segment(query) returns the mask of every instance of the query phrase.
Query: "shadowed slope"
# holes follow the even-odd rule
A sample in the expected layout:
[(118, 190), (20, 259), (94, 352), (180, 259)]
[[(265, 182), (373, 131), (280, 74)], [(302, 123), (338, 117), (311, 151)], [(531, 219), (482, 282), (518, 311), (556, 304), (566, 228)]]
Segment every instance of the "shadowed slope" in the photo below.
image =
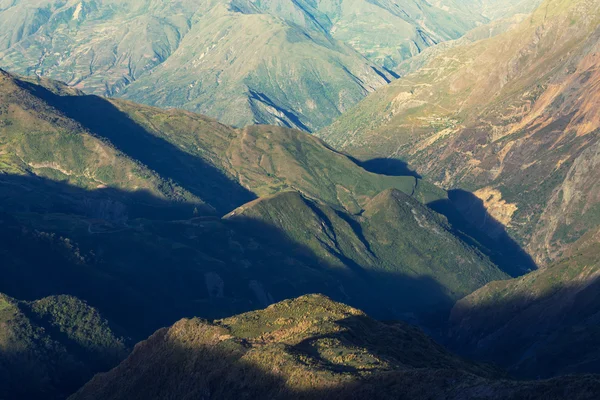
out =
[(68, 296), (51, 297), (32, 302), (19, 301), (0, 294), (0, 392), (5, 400), (30, 399), (63, 399), (74, 391), (98, 372), (107, 370), (113, 367), (126, 357), (127, 350), (122, 340), (116, 337), (106, 321), (100, 316), (98, 312), (83, 302)]
[(9, 171), (30, 171), (54, 179), (63, 179), (85, 188), (112, 187), (128, 190), (146, 189), (157, 196), (198, 207), (200, 213), (210, 213), (212, 208), (223, 214), (257, 196), (270, 195), (286, 189), (298, 190), (313, 198), (320, 198), (338, 208), (358, 212), (364, 203), (381, 191), (390, 187), (397, 188), (423, 201), (431, 201), (446, 197), (443, 191), (412, 177), (388, 177), (369, 173), (356, 165), (344, 155), (334, 152), (318, 139), (299, 131), (273, 127), (251, 127), (241, 130), (230, 128), (206, 117), (178, 110), (167, 111), (123, 101), (113, 101), (94, 96), (86, 96), (55, 81), (21, 78), (1, 71), (0, 93), (4, 106), (0, 110), (0, 129), (4, 135), (1, 143), (3, 161)]
[(514, 280), (491, 283), (456, 303), (451, 315), (449, 344), (463, 354), (483, 360), (496, 362), (522, 377), (536, 378), (576, 373), (600, 373), (600, 367), (600, 331), (598, 327), (600, 304), (599, 290), (600, 262), (600, 247), (597, 242), (598, 234), (586, 237), (593, 244), (580, 244), (573, 255), (556, 264)]
[[(266, 240), (274, 247), (284, 249), (287, 241), (299, 244), (308, 249), (321, 262), (349, 276), (357, 278), (355, 282), (346, 280), (343, 284), (350, 304), (360, 304), (367, 299), (375, 300), (360, 306), (381, 317), (383, 311), (407, 319), (415, 318), (420, 323), (437, 327), (452, 303), (487, 282), (508, 277), (481, 255), (452, 235), (446, 221), (407, 195), (397, 190), (389, 190), (381, 193), (368, 203), (360, 216), (343, 213), (316, 201), (309, 200), (294, 192), (282, 193), (269, 198), (262, 198), (238, 208), (224, 218), (238, 227)], [(365, 293), (361, 300), (352, 293)], [(292, 247), (289, 254), (296, 254)], [(365, 286), (362, 290), (357, 284)]]
[(30, 85), (27, 89), (60, 111), (67, 117), (81, 124), (88, 132), (112, 144), (124, 154), (148, 167), (166, 179), (174, 182), (213, 206), (220, 212), (224, 212), (238, 204), (251, 200), (254, 196), (251, 192), (239, 185), (221, 171), (200, 158), (187, 153), (162, 138), (148, 132), (107, 100), (96, 96), (58, 96), (35, 85)]

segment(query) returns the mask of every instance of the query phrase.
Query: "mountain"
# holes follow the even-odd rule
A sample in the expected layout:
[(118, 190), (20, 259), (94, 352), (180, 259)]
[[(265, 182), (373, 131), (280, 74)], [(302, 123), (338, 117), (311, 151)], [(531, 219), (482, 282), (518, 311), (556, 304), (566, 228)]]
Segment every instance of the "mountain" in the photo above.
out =
[[(431, 324), (427, 317), (444, 318), (446, 307), (490, 281), (506, 279), (506, 275), (479, 253), (456, 237), (445, 219), (402, 192), (392, 189), (375, 196), (358, 216), (341, 212), (324, 204), (306, 199), (294, 192), (283, 193), (267, 198), (261, 198), (236, 209), (224, 218), (245, 229), (255, 232), (274, 248), (282, 249), (287, 246), (279, 240), (281, 233), (293, 243), (300, 244), (324, 264), (335, 270), (361, 278), (356, 282), (341, 280), (343, 296), (336, 297), (365, 308), (375, 315), (394, 315), (420, 323)], [(365, 300), (376, 296), (377, 300), (369, 304)], [(273, 235), (272, 230), (282, 232)], [(361, 296), (352, 294), (364, 292)]]
[(0, 176), (0, 245), (6, 261), (0, 291), (19, 299), (30, 300), (64, 293), (84, 299), (136, 341), (185, 316), (219, 318), (269, 305), (276, 301), (316, 291), (361, 307), (382, 318), (406, 318), (438, 330), (454, 301), (491, 281), (510, 277), (488, 259), (473, 240), (459, 234), (445, 218), (423, 204), (446, 201), (446, 192), (414, 176), (386, 176), (368, 172), (315, 137), (296, 130), (267, 126), (234, 129), (202, 116), (179, 110), (162, 110), (125, 101), (89, 96), (52, 80), (0, 75), (0, 149), (1, 153)]
[(577, 248), (565, 259), (543, 270), (536, 271), (518, 279), (492, 283), (461, 300), (455, 306), (451, 315), (449, 344), (462, 354), (497, 363), (508, 368), (513, 373), (522, 377), (536, 378), (579, 373), (600, 372), (598, 348), (600, 333), (598, 326), (600, 299), (598, 295), (600, 266), (600, 247), (598, 243), (598, 232), (584, 236), (583, 243), (578, 243)]
[(0, 391), (3, 399), (61, 399), (72, 393), (92, 377), (95, 373), (108, 370), (116, 365), (127, 356), (128, 352), (122, 339), (118, 338), (97, 311), (75, 298), (67, 296), (54, 296), (31, 302), (19, 301), (0, 294)]
[[(3, 156), (12, 171), (31, 172), (51, 179), (62, 180), (86, 189), (112, 187), (127, 191), (142, 190), (163, 200), (199, 206), (202, 213), (210, 213), (211, 208), (221, 215), (258, 196), (269, 195), (285, 189), (299, 190), (309, 196), (322, 199), (340, 208), (356, 209), (369, 198), (390, 187), (398, 188), (427, 202), (446, 197), (444, 192), (427, 183), (409, 176), (399, 177), (380, 176), (367, 172), (345, 156), (332, 150), (321, 141), (301, 132), (273, 127), (252, 127), (236, 130), (199, 115), (177, 110), (162, 110), (119, 100), (109, 100), (75, 91), (54, 81), (22, 78), (0, 71), (0, 88)], [(55, 153), (50, 148), (62, 149)]]
[(334, 302), (323, 296), (309, 295), (275, 304), (263, 310), (212, 322), (198, 319), (182, 320), (171, 327), (159, 330), (147, 340), (137, 345), (131, 356), (111, 372), (98, 375), (72, 396), (70, 400), (112, 399), (218, 398), (223, 399), (243, 398), (298, 399), (336, 398), (343, 399), (374, 398), (406, 399), (423, 398), (467, 399), (476, 397), (483, 399), (562, 399), (566, 395), (574, 399), (593, 399), (600, 387), (597, 376), (566, 377), (547, 381), (510, 381), (502, 379), (501, 373), (489, 367), (468, 362), (449, 353), (418, 330), (403, 323), (384, 323), (373, 320), (359, 310)]
[(529, 14), (543, 1), (541, 0), (452, 0), (433, 0), (431, 3), (436, 6), (442, 8), (447, 11), (457, 13), (467, 13), (478, 14), (490, 21), (494, 21), (500, 19), (509, 18), (517, 14)]
[(598, 0), (563, 1), (546, 0), (532, 15), (515, 28), (494, 37), (444, 51), (416, 72), (396, 81), (364, 100), (319, 135), (335, 147), (363, 160), (385, 157), (401, 158), (428, 179), (446, 188), (458, 188), (475, 192), (495, 219), (506, 226), (513, 237), (543, 266), (559, 259), (586, 230), (599, 224), (596, 208), (597, 189), (593, 183), (599, 124), (596, 111), (598, 71), (599, 23)]
[(255, 123), (281, 125), (311, 131), (322, 128), (369, 93), (386, 84), (396, 76), (392, 70), (402, 61), (437, 43), (459, 37), (469, 30), (490, 20), (483, 14), (492, 1), (487, 1), (458, 9), (452, 0), (433, 3), (422, 0), (382, 1), (354, 0), (286, 1), (211, 0), (200, 3), (189, 0), (58, 0), (19, 0), (0, 3), (0, 67), (27, 75), (39, 75), (55, 78), (90, 93), (121, 97), (155, 106), (183, 108), (202, 113), (239, 127)]
[(416, 72), (422, 68), (426, 67), (432, 60), (440, 56), (452, 48), (463, 46), (482, 40), (491, 38), (504, 33), (515, 28), (530, 16), (527, 12), (526, 14), (516, 14), (505, 18), (497, 19), (484, 25), (474, 28), (466, 33), (458, 39), (445, 41), (425, 49), (416, 55), (403, 61), (395, 67), (394, 72), (401, 77)]

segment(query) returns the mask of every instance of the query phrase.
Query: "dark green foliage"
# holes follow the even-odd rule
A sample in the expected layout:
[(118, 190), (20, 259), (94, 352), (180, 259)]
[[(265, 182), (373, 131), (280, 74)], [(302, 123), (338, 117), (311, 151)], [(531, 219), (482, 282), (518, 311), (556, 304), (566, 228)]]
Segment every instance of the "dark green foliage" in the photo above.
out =
[(91, 307), (75, 298), (67, 296), (48, 297), (38, 301), (30, 302), (18, 301), (0, 294), (0, 391), (3, 399), (63, 399), (79, 387), (97, 372), (110, 369), (122, 360), (128, 353), (123, 340), (116, 337), (106, 321)]

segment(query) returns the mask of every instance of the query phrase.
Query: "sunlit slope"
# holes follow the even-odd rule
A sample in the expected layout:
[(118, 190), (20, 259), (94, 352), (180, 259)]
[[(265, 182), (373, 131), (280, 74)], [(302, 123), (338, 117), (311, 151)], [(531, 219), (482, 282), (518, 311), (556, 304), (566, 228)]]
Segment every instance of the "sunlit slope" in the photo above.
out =
[(89, 93), (123, 97), (156, 106), (186, 108), (240, 127), (251, 123), (269, 123), (312, 131), (324, 127), (366, 95), (395, 77), (392, 71), (400, 62), (439, 42), (458, 38), (471, 29), (491, 19), (482, 13), (488, 2), (467, 7), (446, 1), (435, 4), (422, 0), (384, 1), (371, 2), (366, 0), (285, 1), (212, 0), (200, 2), (189, 0), (92, 0), (20, 0), (0, 4), (0, 67), (22, 74), (47, 76), (64, 81)]
[(144, 192), (167, 201), (174, 201), (191, 210), (196, 207), (203, 213), (215, 210), (223, 214), (257, 196), (273, 194), (281, 190), (296, 189), (310, 197), (319, 198), (337, 207), (357, 212), (371, 197), (388, 188), (397, 188), (425, 202), (446, 197), (444, 192), (413, 177), (388, 177), (370, 173), (358, 166), (347, 157), (332, 150), (320, 140), (300, 131), (271, 127), (252, 127), (241, 130), (230, 128), (204, 116), (176, 110), (166, 110), (84, 95), (53, 81), (31, 81), (2, 72), (0, 96), (3, 100), (1, 119), (3, 168), (10, 173), (30, 173), (56, 180), (64, 180), (79, 187), (90, 189), (109, 187), (132, 192)]
[(569, 377), (546, 381), (521, 382), (498, 379), (499, 373), (488, 367), (467, 362), (449, 353), (416, 329), (401, 323), (381, 323), (370, 318), (362, 312), (318, 295), (310, 295), (272, 305), (267, 309), (212, 322), (196, 319), (180, 321), (171, 327), (162, 329), (136, 347), (132, 355), (118, 367), (106, 374), (97, 376), (70, 398), (74, 400), (93, 399), (152, 399), (212, 396), (224, 399), (239, 399), (241, 393), (251, 398), (264, 396), (273, 399), (437, 398), (460, 399), (477, 397), (483, 399), (561, 399), (567, 392), (572, 399), (590, 399), (598, 389), (598, 379), (593, 376)]
[[(599, 3), (595, 0), (564, 1), (547, 0), (517, 28), (492, 38), (443, 52), (418, 71), (397, 81), (366, 99), (319, 135), (335, 147), (362, 158), (389, 156), (402, 158), (431, 180), (445, 187), (459, 187), (475, 191), (496, 219), (508, 226), (510, 230), (541, 264), (556, 258), (581, 234), (571, 221), (560, 222), (561, 214), (550, 203), (571, 201), (568, 193), (560, 190), (583, 178), (572, 170), (589, 161), (596, 146), (600, 124), (597, 113), (598, 95), (598, 23), (600, 18)], [(591, 202), (576, 210), (589, 222), (597, 220)], [(593, 188), (586, 187), (582, 196), (593, 199)]]

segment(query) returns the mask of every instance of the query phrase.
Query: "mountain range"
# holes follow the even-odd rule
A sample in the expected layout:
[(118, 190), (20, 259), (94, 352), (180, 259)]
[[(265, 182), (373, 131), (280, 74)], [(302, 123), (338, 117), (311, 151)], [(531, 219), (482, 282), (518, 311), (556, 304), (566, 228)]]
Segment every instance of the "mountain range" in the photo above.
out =
[(201, 3), (188, 0), (169, 1), (151, 0), (122, 1), (114, 0), (84, 0), (36, 1), (20, 0), (0, 3), (0, 67), (22, 74), (46, 76), (61, 80), (88, 93), (121, 97), (155, 106), (183, 108), (202, 113), (239, 127), (254, 123), (267, 123), (313, 131), (325, 126), (368, 94), (396, 77), (394, 70), (401, 61), (439, 42), (460, 37), (470, 29), (494, 19), (532, 10), (539, 0), (501, 2), (496, 0), (474, 1), (468, 5), (450, 0), (369, 1), (365, 0), (285, 1), (210, 0)]
[(479, 197), (494, 218), (503, 224), (539, 265), (545, 265), (560, 258), (581, 235), (599, 223), (595, 202), (595, 160), (599, 125), (598, 114), (597, 68), (599, 27), (598, 1), (569, 1), (547, 0), (529, 17), (513, 29), (494, 37), (462, 46), (452, 47), (427, 60), (422, 68), (394, 82), (366, 99), (318, 135), (335, 147), (363, 160), (378, 157), (401, 158), (429, 180), (447, 189), (468, 189)]
[(598, 178), (600, 4), (598, 0), (334, 0), (285, 2), (277, 0), (140, 1), (102, 0), (0, 0), (0, 68), (0, 95), (0, 399), (113, 399), (216, 398), (549, 399), (596, 399), (600, 393), (599, 308), (600, 224)]
[[(0, 73), (0, 230), (3, 265), (0, 292), (26, 302), (57, 295), (74, 296), (95, 309), (123, 336), (127, 347), (183, 317), (222, 318), (316, 291), (365, 309), (380, 318), (410, 320), (438, 333), (455, 301), (492, 281), (511, 277), (516, 271), (504, 270), (489, 259), (496, 256), (463, 229), (425, 204), (448, 202), (446, 192), (414, 176), (388, 176), (370, 172), (308, 133), (279, 127), (259, 126), (235, 129), (193, 113), (155, 108), (86, 94), (55, 81)], [(46, 358), (39, 362), (55, 384), (74, 388), (79, 381), (64, 382), (52, 375), (65, 372)], [(61, 389), (28, 388), (59, 397)], [(92, 373), (105, 368), (92, 364)], [(11, 341), (2, 351), (13, 351)], [(11, 389), (13, 398), (18, 398), (18, 389)]]

